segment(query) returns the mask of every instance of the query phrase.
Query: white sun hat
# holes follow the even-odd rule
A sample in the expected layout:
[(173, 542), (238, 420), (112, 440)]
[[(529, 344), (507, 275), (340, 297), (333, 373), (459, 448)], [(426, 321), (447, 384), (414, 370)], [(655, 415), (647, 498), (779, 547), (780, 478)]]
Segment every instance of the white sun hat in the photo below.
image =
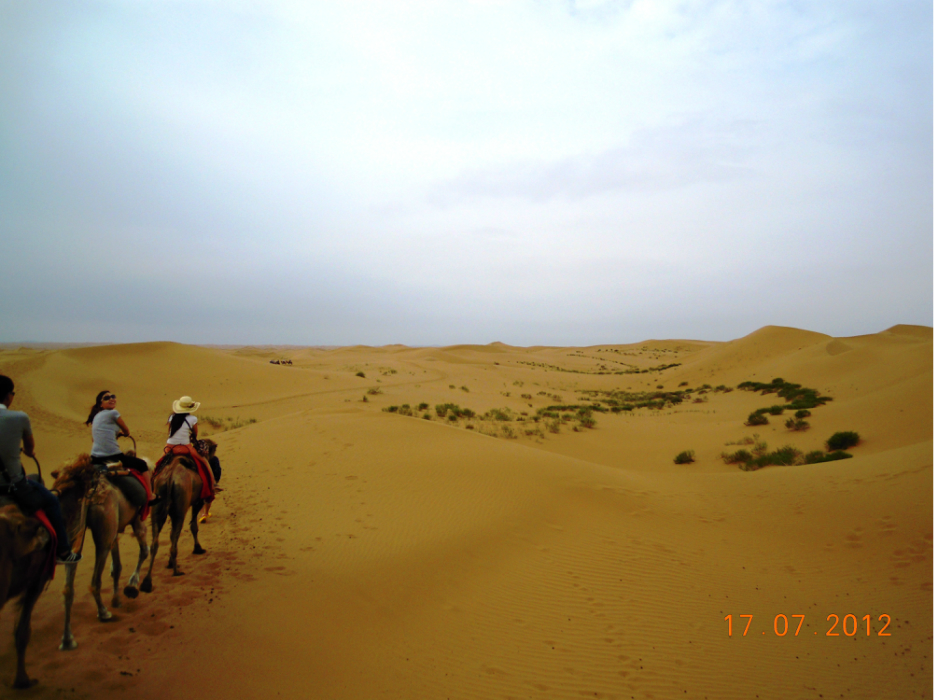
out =
[(193, 413), (201, 406), (200, 402), (194, 402), (190, 396), (184, 396), (173, 402), (173, 413)]

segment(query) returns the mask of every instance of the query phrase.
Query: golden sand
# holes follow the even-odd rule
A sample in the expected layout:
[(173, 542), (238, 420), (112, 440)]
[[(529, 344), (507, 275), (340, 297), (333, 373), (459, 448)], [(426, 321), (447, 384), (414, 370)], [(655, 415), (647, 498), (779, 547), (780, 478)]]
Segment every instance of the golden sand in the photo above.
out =
[[(187, 394), (200, 401), (202, 428), (218, 442), (225, 487), (199, 537), (209, 554), (196, 558), (187, 528), (180, 544), (181, 578), (166, 570), (168, 533), (163, 531), (152, 592), (124, 602), (111, 623), (99, 623), (87, 588), (94, 554), (86, 544), (72, 621), (79, 649), (61, 653), (61, 572), (36, 606), (27, 668), (40, 683), (23, 698), (514, 698), (930, 698), (932, 685), (932, 330), (899, 325), (877, 335), (843, 338), (772, 326), (732, 342), (666, 341), (581, 348), (520, 348), (504, 346), (219, 349), (157, 343), (64, 349), (0, 350), (0, 370), (17, 381), (16, 408), (29, 412), (46, 472), (91, 446), (83, 421), (97, 390), (111, 389), (143, 455), (159, 455), (172, 400)], [(547, 405), (588, 403), (597, 391), (653, 391), (695, 388), (690, 399), (673, 407), (595, 414), (596, 427), (550, 431), (532, 417)], [(746, 472), (720, 459), (754, 434), (772, 448), (822, 449), (830, 434), (851, 429), (862, 436), (850, 460)], [(810, 431), (790, 432), (781, 415), (754, 429), (743, 424), (751, 410), (783, 401), (750, 391), (696, 391), (777, 377), (816, 389), (834, 400), (812, 411)], [(0, 641), (0, 685), (7, 696), (15, 665), (11, 628), (14, 608), (8, 605)], [(443, 420), (433, 407), (446, 402), (482, 412), (508, 408), (512, 421)], [(135, 541), (121, 537), (124, 568), (136, 561)], [(674, 465), (675, 454), (691, 449), (695, 463)], [(382, 410), (409, 404), (413, 417)]]

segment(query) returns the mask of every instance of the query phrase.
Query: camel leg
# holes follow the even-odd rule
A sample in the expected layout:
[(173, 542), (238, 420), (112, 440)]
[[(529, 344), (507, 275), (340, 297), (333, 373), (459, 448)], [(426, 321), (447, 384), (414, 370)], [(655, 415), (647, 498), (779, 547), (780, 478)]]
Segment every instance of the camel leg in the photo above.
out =
[(130, 598), (135, 598), (140, 594), (138, 589), (141, 569), (144, 562), (148, 556), (149, 550), (146, 544), (145, 539), (146, 532), (145, 525), (137, 515), (131, 523), (132, 529), (140, 548), (137, 566), (128, 583), (124, 590), (124, 595)]
[(190, 524), (190, 528), (194, 541), (194, 549), (193, 554), (197, 555), (204, 554), (207, 552), (200, 544), (198, 538), (199, 527), (198, 522), (198, 515), (203, 505), (203, 501), (200, 501), (193, 506)]
[(185, 512), (183, 511), (176, 517), (175, 511), (171, 515), (170, 558), (167, 568), (173, 569), (173, 576), (180, 576), (185, 574), (178, 568), (178, 542), (184, 522)]
[(61, 643), (59, 647), (60, 650), (72, 650), (77, 647), (77, 643), (72, 633), (71, 624), (71, 613), (74, 596), (74, 582), (76, 573), (77, 565), (66, 565), (65, 580), (65, 585), (63, 593), (65, 613), (64, 629)]
[(95, 562), (90, 589), (98, 608), (98, 619), (103, 622), (110, 621), (113, 616), (102, 603), (101, 592), (103, 570), (110, 552), (115, 544), (116, 534), (113, 527), (103, 521), (100, 526), (91, 528), (95, 543)]
[(17, 689), (29, 688), (34, 685), (36, 681), (30, 679), (26, 672), (25, 665), (25, 653), (31, 634), (31, 616), (34, 606), (46, 583), (46, 579), (44, 577), (39, 580), (39, 585), (31, 585), (24, 594), (14, 631), (15, 644), (17, 655), (17, 668), (13, 687)]
[(122, 604), (119, 595), (119, 578), (122, 571), (122, 565), (119, 546), (119, 539), (117, 536), (114, 540), (111, 550), (111, 575), (113, 582), (113, 587), (112, 608), (119, 608)]
[(159, 544), (158, 543), (160, 532), (165, 523), (166, 517), (166, 509), (164, 503), (156, 507), (152, 512), (152, 545), (150, 551), (150, 561), (147, 574), (140, 587), (143, 592), (151, 593), (153, 589), (152, 584), (152, 572)]

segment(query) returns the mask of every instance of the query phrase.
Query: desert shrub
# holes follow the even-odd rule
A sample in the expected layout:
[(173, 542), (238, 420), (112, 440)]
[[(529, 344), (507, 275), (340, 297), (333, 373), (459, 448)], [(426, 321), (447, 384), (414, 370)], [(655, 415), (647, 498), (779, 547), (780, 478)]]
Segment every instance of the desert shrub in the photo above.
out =
[(521, 394), (521, 398), (526, 400), (530, 400), (532, 399), (532, 395), (530, 394)]
[(844, 450), (850, 447), (856, 446), (860, 441), (860, 437), (857, 432), (847, 431), (834, 433), (826, 442), (828, 450), (831, 451)]
[(678, 386), (680, 387), (689, 385), (687, 381), (681, 381)]
[(692, 450), (686, 450), (679, 453), (674, 459), (674, 464), (684, 464), (693, 463), (695, 460), (695, 452)]
[(367, 394), (372, 395), (377, 395), (382, 394), (382, 392), (381, 388), (377, 387), (373, 388), (371, 388), (367, 390)]
[(560, 419), (555, 418), (545, 421), (545, 425), (549, 432), (556, 434), (560, 433), (561, 423)]
[(466, 386), (463, 385), (459, 388), (463, 391), (469, 393), (470, 389)]
[(795, 412), (794, 417), (798, 419), (803, 419), (811, 416), (811, 412), (806, 409), (800, 409)]
[(504, 424), (501, 428), (501, 433), (504, 438), (509, 439), (514, 439), (518, 436), (515, 431), (512, 427)]
[(791, 446), (784, 446), (770, 453), (766, 453), (755, 456), (752, 460), (738, 464), (743, 471), (754, 471), (767, 466), (790, 466), (800, 462), (802, 458), (802, 453), (798, 450)]
[(427, 412), (423, 414), (422, 417), (425, 420), (431, 420), (431, 416), (429, 412), (428, 414)]
[(491, 420), (507, 422), (513, 419), (512, 413), (509, 408), (502, 409), (494, 408), (489, 410), (481, 417), (485, 420)]
[(447, 415), (447, 420), (452, 423), (457, 421), (458, 417), (456, 413), (452, 412)]
[(580, 426), (584, 428), (592, 429), (596, 427), (596, 420), (590, 414), (586, 414), (580, 416)]
[(793, 431), (802, 431), (806, 430), (810, 428), (810, 424), (806, 421), (801, 419), (788, 418), (785, 423), (786, 428)]
[(409, 416), (413, 416), (414, 413), (411, 407), (407, 404), (403, 404), (399, 409), (398, 412), (400, 415)]
[(399, 406), (393, 405), (381, 409), (385, 412), (394, 413), (395, 413), (399, 411)]
[(768, 419), (765, 415), (760, 413), (754, 412), (749, 415), (745, 424), (748, 426), (752, 426), (765, 425), (769, 423)]
[(752, 451), (752, 454), (757, 457), (766, 454), (768, 451), (768, 444), (764, 441), (755, 441)]
[(440, 404), (435, 406), (436, 413), (439, 418), (444, 418), (447, 413), (449, 404)]
[(358, 371), (355, 376), (359, 377), (364, 378), (366, 377), (365, 373), (362, 371)]
[(429, 404), (424, 402), (418, 404), (418, 410), (420, 411), (424, 411), (428, 409), (429, 408)]
[(785, 408), (779, 405), (774, 405), (768, 408), (768, 413), (772, 415), (780, 415), (784, 412)]
[(826, 454), (819, 450), (810, 452), (805, 457), (805, 464), (811, 464), (820, 463), (852, 458), (852, 455), (843, 451), (835, 451)]
[(362, 398), (362, 402), (368, 402), (368, 399), (366, 394), (364, 394)]
[(740, 449), (733, 453), (729, 453), (725, 452), (720, 455), (726, 464), (735, 464), (749, 462), (753, 460), (753, 455), (748, 451), (744, 449)]

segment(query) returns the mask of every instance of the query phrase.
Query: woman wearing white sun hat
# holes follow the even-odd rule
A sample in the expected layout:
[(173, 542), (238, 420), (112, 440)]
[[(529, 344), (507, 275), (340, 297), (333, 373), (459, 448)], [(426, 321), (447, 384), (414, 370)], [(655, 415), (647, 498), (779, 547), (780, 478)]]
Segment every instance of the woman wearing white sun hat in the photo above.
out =
[(209, 503), (213, 500), (216, 487), (211, 467), (207, 461), (192, 445), (198, 434), (197, 417), (192, 414), (200, 408), (201, 403), (195, 401), (189, 396), (184, 396), (173, 402), (173, 413), (167, 420), (169, 436), (164, 451), (166, 460), (175, 455), (186, 455), (204, 467), (199, 471), (210, 490), (210, 496), (204, 499)]

